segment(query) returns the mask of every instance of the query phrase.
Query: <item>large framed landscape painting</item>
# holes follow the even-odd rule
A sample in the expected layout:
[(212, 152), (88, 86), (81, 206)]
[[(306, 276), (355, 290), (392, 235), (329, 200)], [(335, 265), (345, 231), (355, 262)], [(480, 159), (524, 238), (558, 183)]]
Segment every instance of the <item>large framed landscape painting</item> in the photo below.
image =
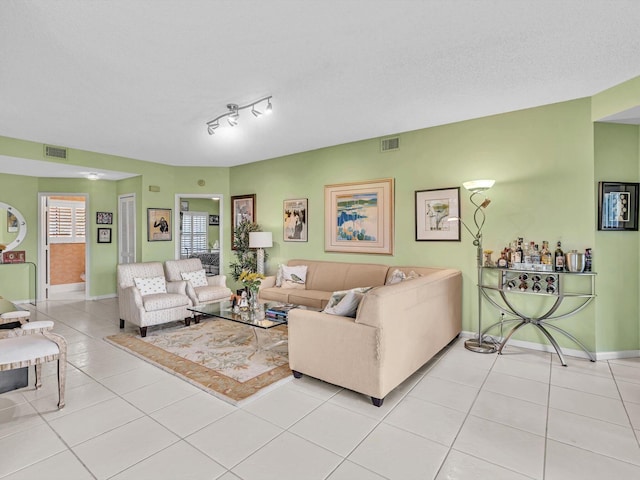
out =
[[(460, 223), (457, 219), (460, 217), (459, 210), (460, 198), (459, 187), (449, 188), (415, 191), (415, 228), (416, 241), (460, 241)], [(451, 219), (456, 219), (456, 221), (448, 221)]]
[(370, 181), (330, 185), (325, 185), (325, 251), (334, 252), (379, 254), (393, 255), (394, 242), (394, 180), (390, 178)]

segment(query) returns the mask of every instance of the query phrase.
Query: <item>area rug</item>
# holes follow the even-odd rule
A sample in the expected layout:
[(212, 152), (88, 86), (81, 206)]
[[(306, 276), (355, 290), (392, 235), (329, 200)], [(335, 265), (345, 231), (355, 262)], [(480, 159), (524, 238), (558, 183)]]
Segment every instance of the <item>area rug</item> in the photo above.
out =
[(229, 403), (239, 405), (250, 401), (292, 378), (288, 363), (287, 336), (286, 325), (266, 330), (224, 320), (205, 319), (200, 323), (186, 328), (183, 323), (150, 331), (145, 338), (131, 334), (120, 334), (106, 337), (105, 340), (144, 360), (177, 376)]

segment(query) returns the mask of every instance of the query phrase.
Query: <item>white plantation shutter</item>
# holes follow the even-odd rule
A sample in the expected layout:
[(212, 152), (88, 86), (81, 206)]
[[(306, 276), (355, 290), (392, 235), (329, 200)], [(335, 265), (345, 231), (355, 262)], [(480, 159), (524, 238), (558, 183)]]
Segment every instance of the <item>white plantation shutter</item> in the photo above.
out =
[(208, 212), (182, 212), (181, 256), (186, 257), (194, 253), (203, 253), (208, 251)]
[(51, 243), (85, 243), (86, 221), (86, 212), (83, 202), (54, 200), (50, 203), (48, 214), (48, 233)]

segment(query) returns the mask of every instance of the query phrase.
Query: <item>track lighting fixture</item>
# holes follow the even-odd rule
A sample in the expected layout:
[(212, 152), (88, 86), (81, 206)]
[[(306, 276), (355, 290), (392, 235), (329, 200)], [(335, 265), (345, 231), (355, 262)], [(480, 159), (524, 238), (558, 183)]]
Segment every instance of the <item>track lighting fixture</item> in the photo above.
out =
[(264, 113), (267, 114), (271, 114), (272, 112), (271, 95), (245, 105), (240, 106), (236, 104), (227, 104), (228, 111), (218, 116), (212, 120), (206, 123), (209, 135), (213, 135), (216, 129), (220, 126), (219, 121), (226, 118), (230, 126), (237, 126), (239, 119), (239, 111), (247, 108), (251, 108), (251, 112), (256, 118), (260, 117), (263, 113), (255, 108), (258, 104), (266, 101), (267, 103)]

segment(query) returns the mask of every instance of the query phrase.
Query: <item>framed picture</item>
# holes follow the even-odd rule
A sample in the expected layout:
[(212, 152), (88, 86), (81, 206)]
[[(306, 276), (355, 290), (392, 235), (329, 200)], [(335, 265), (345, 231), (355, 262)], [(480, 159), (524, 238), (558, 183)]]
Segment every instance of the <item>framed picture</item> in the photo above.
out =
[(256, 212), (255, 208), (256, 194), (248, 194), (250, 195), (231, 196), (231, 216), (232, 220), (231, 241), (232, 250), (234, 250), (234, 230), (244, 221), (255, 223), (256, 221)]
[(325, 210), (325, 251), (353, 253), (384, 254), (393, 255), (394, 227), (394, 182), (392, 178), (384, 179), (364, 182), (329, 185), (324, 186)]
[(7, 211), (7, 232), (10, 233), (17, 233), (19, 229), (19, 224), (18, 219), (14, 213), (10, 211)]
[(96, 223), (99, 224), (112, 224), (113, 222), (113, 213), (111, 212), (97, 212), (96, 215)]
[(449, 221), (449, 219), (460, 217), (460, 190), (458, 186), (453, 188), (449, 188), (415, 191), (415, 237), (416, 241), (460, 241), (461, 237), (460, 232), (460, 221)]
[(209, 226), (219, 226), (219, 215), (209, 215), (209, 220), (208, 222)]
[(147, 208), (148, 242), (157, 241), (172, 241), (171, 214), (171, 209), (149, 208)]
[(180, 202), (181, 210), (182, 211), (189, 211), (189, 202), (184, 200)]
[(304, 242), (308, 241), (308, 218), (307, 220), (308, 211), (307, 207), (308, 203), (308, 199), (296, 199), (284, 200), (283, 205), (283, 220), (284, 224), (283, 239), (286, 242)]
[(98, 228), (97, 231), (97, 243), (111, 243), (112, 239), (112, 229), (110, 228)]
[(638, 231), (638, 213), (639, 183), (615, 182), (599, 182), (598, 217), (598, 230), (607, 231)]

